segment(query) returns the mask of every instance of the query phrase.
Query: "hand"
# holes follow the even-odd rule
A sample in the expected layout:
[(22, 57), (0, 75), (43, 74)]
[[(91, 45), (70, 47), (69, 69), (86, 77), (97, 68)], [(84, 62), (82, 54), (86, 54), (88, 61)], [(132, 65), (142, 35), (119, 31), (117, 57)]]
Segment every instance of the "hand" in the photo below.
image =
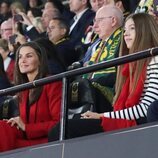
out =
[(104, 114), (99, 114), (94, 112), (88, 111), (86, 112), (82, 114), (81, 113), (81, 118), (88, 119), (99, 119), (104, 116), (102, 115)]
[(22, 23), (28, 26), (33, 25), (30, 19), (25, 13), (21, 12), (19, 13), (17, 14), (19, 14), (23, 17), (23, 21), (19, 21)]
[(17, 129), (22, 129), (20, 130), (25, 131), (25, 125), (20, 117), (15, 117), (10, 119), (6, 122), (12, 125), (10, 126), (17, 126)]
[(15, 49), (13, 45), (9, 43), (11, 42), (9, 40), (8, 45), (9, 49), (11, 52), (15, 52)]
[(23, 34), (17, 33), (16, 43), (20, 42), (18, 43), (23, 44), (27, 42), (26, 38), (24, 37), (26, 36), (21, 35)]

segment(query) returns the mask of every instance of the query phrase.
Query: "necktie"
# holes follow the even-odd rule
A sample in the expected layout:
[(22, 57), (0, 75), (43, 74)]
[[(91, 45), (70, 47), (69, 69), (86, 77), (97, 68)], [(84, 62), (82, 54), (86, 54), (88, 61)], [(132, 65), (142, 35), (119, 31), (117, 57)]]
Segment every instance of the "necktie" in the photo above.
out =
[(99, 42), (100, 44), (100, 39), (99, 39), (93, 43), (88, 49), (83, 60), (83, 64), (84, 63), (90, 60), (91, 56), (92, 56), (93, 48), (98, 45)]

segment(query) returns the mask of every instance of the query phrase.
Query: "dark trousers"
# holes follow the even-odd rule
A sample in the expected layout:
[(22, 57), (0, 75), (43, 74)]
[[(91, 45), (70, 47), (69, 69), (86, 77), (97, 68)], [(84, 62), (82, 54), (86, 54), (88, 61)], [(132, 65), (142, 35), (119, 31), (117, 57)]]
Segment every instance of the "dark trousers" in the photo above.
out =
[[(69, 118), (68, 123), (66, 134), (66, 139), (78, 137), (84, 136), (92, 134), (94, 134), (98, 133), (103, 132), (103, 130), (101, 126), (101, 120), (99, 119), (70, 119)], [(59, 134), (60, 128), (60, 124), (58, 124), (53, 128), (51, 129), (48, 135), (48, 140), (49, 142), (59, 140)]]
[(147, 112), (147, 121), (150, 122), (158, 121), (158, 100), (157, 100), (153, 102), (150, 106)]

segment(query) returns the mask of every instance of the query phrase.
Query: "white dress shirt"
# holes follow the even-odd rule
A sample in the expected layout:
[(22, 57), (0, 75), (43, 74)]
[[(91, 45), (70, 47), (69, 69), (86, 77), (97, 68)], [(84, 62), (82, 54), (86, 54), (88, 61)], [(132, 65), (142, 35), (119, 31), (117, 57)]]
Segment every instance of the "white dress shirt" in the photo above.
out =
[(79, 13), (77, 14), (73, 17), (74, 21), (74, 22), (70, 27), (70, 29), (69, 34), (70, 34), (76, 25), (79, 20), (86, 11), (88, 8), (85, 9)]

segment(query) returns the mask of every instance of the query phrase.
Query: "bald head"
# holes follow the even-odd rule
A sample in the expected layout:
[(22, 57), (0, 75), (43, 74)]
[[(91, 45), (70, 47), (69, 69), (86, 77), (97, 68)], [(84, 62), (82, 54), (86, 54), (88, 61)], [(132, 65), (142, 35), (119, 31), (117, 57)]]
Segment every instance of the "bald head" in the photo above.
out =
[(2, 38), (7, 40), (10, 38), (8, 37), (12, 35), (12, 30), (13, 32), (12, 27), (12, 21), (13, 20), (9, 19), (5, 21), (1, 24), (1, 34)]
[(94, 28), (95, 32), (100, 36), (98, 37), (104, 40), (110, 36), (115, 30), (122, 26), (123, 22), (123, 14), (118, 8), (113, 5), (107, 5), (102, 7), (97, 11), (94, 24)]
[(122, 26), (124, 18), (123, 19), (123, 14), (121, 10), (112, 4), (107, 4), (109, 5), (106, 5), (100, 8), (96, 14), (97, 15), (98, 14), (102, 14), (111, 16), (115, 18), (116, 18), (117, 22), (116, 20), (117, 23), (115, 24), (119, 26), (116, 27), (118, 27)]

